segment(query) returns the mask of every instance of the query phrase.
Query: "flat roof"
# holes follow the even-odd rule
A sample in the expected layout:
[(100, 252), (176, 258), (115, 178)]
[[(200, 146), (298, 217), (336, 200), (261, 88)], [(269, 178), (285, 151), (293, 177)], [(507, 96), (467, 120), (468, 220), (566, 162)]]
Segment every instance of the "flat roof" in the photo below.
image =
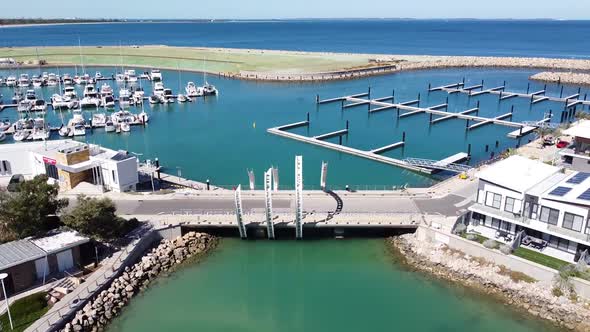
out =
[(0, 245), (0, 270), (4, 270), (24, 263), (30, 261), (45, 257), (46, 253), (44, 251), (29, 240), (25, 239), (11, 242)]
[(583, 138), (590, 139), (590, 121), (584, 120), (582, 121), (581, 121), (577, 124), (571, 127), (564, 131), (562, 132), (565, 134), (570, 136)]
[(523, 193), (560, 171), (560, 168), (546, 164), (541, 162), (516, 155), (492, 164), (477, 174), (480, 179), (515, 191)]
[(64, 250), (89, 242), (89, 238), (85, 237), (74, 231), (64, 231), (60, 232), (57, 232), (44, 237), (30, 240), (31, 242), (49, 254), (55, 253)]
[[(575, 172), (570, 174), (566, 175), (558, 182), (549, 187), (543, 192), (541, 197), (544, 199), (562, 202), (564, 203), (575, 204), (586, 206), (590, 206), (590, 200), (585, 200), (579, 198), (583, 193), (590, 189), (590, 174), (582, 172)], [(580, 181), (574, 181), (577, 179), (584, 179)]]

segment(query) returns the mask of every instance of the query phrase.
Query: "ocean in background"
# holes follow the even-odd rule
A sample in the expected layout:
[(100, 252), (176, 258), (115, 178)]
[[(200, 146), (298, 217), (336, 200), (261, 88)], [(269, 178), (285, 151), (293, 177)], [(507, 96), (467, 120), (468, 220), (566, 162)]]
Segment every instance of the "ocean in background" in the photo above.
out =
[(155, 45), (248, 48), (305, 51), (400, 54), (458, 55), (590, 58), (590, 21), (514, 20), (428, 20), (374, 19), (370, 20), (297, 20), (275, 21), (218, 21), (206, 23), (184, 23), (178, 22), (106, 24), (82, 24), (0, 28), (0, 47), (77, 45), (79, 36), (82, 45)]

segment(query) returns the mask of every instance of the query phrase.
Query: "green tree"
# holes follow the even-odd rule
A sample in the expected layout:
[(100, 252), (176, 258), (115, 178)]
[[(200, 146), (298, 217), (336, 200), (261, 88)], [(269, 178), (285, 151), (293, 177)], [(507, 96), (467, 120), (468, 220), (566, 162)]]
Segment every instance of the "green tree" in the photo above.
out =
[(137, 226), (137, 219), (127, 220), (116, 215), (116, 207), (112, 200), (108, 198), (91, 198), (81, 195), (77, 198), (77, 205), (66, 215), (62, 219), (65, 225), (85, 235), (101, 240), (112, 240), (122, 236)]
[(0, 231), (4, 230), (8, 231), (6, 240), (10, 240), (16, 238), (22, 238), (30, 236), (39, 235), (57, 226), (55, 217), (62, 209), (68, 205), (68, 199), (58, 199), (58, 186), (55, 184), (47, 184), (47, 175), (40, 175), (29, 181), (26, 181), (18, 185), (15, 193), (0, 193)]

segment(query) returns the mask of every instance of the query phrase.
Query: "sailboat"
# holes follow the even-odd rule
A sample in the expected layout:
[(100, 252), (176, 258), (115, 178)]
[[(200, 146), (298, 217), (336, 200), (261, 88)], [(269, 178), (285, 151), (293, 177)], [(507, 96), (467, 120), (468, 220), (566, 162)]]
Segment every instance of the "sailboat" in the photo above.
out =
[(184, 94), (180, 93), (181, 89), (181, 74), (179, 65), (178, 65), (179, 83), (179, 94), (177, 95), (177, 99), (179, 103), (183, 103), (189, 101), (189, 97), (188, 99)]
[(204, 81), (204, 85), (202, 88), (202, 93), (204, 96), (213, 95), (217, 95), (218, 93), (218, 91), (215, 86), (208, 83), (207, 80), (207, 74), (205, 68), (205, 59), (204, 62), (203, 69)]

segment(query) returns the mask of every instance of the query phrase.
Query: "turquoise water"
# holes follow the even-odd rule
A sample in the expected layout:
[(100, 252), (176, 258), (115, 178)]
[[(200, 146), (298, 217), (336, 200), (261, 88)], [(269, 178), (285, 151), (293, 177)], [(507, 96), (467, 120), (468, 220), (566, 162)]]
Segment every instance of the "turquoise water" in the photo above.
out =
[[(169, 172), (200, 181), (210, 179), (212, 184), (233, 186), (239, 183), (247, 184), (247, 169), (253, 169), (258, 177), (256, 181), (261, 187), (263, 171), (272, 165), (279, 168), (281, 188), (293, 188), (294, 156), (300, 154), (304, 156), (304, 181), (307, 188), (318, 188), (321, 160), (329, 162), (328, 182), (330, 186), (358, 185), (369, 188), (389, 188), (393, 185), (429, 186), (435, 179), (390, 166), (268, 134), (266, 130), (271, 127), (304, 120), (310, 112), (311, 127), (292, 130), (307, 135), (315, 135), (344, 128), (347, 120), (350, 124), (350, 134), (342, 140), (344, 145), (362, 149), (372, 149), (400, 141), (404, 131), (407, 136), (406, 147), (384, 154), (396, 158), (412, 157), (438, 159), (463, 151), (471, 144), (474, 163), (489, 158), (491, 154), (516, 146), (519, 141), (505, 137), (513, 128), (490, 125), (465, 133), (465, 120), (450, 120), (429, 127), (429, 116), (423, 114), (397, 120), (395, 111), (385, 111), (368, 116), (367, 107), (363, 106), (342, 111), (338, 103), (316, 107), (315, 95), (326, 98), (364, 92), (371, 85), (373, 97), (389, 96), (395, 88), (396, 101), (413, 100), (421, 93), (423, 107), (444, 103), (448, 95), (443, 92), (427, 93), (428, 82), (434, 86), (460, 81), (464, 76), (469, 84), (477, 84), (484, 78), (486, 87), (498, 86), (507, 81), (508, 91), (526, 91), (529, 76), (534, 71), (478, 69), (462, 70), (445, 70), (408, 72), (349, 81), (307, 84), (264, 83), (227, 79), (209, 76), (207, 80), (216, 85), (220, 91), (219, 97), (200, 99), (193, 103), (151, 107), (148, 103), (145, 110), (150, 113), (151, 121), (146, 128), (134, 127), (129, 134), (107, 134), (100, 129), (88, 134), (84, 140), (117, 149), (123, 149), (142, 154), (141, 159), (151, 159), (158, 157)], [(509, 112), (512, 105), (516, 107), (513, 121), (538, 120), (550, 109), (556, 110), (555, 120), (559, 120), (563, 104), (545, 102), (530, 107), (527, 99), (515, 98), (498, 104), (498, 96), (487, 95), (471, 98), (461, 94), (449, 95), (449, 111), (454, 112), (474, 107), (478, 99), (481, 103), (480, 115), (492, 117)], [(164, 72), (165, 83), (176, 93), (179, 89), (178, 72)], [(203, 81), (202, 74), (182, 73), (182, 90), (189, 79), (198, 83)], [(49, 110), (46, 117), (54, 125), (61, 123), (59, 115)], [(15, 109), (5, 109), (0, 115), (14, 120), (17, 116)], [(44, 88), (37, 91), (48, 100), (55, 89)], [(9, 88), (0, 88), (6, 102), (13, 95)], [(558, 95), (560, 86), (550, 84), (548, 94)], [(572, 94), (578, 87), (567, 86), (563, 94)], [(543, 84), (531, 82), (531, 91), (541, 89)], [(103, 73), (110, 74), (114, 69), (102, 68)], [(144, 83), (148, 96), (152, 88)], [(90, 119), (92, 111), (86, 111), (86, 117)], [(65, 111), (66, 122), (71, 114)], [(96, 68), (87, 68), (93, 74)], [(485, 145), (489, 145), (489, 151), (485, 152)], [(520, 143), (529, 141), (527, 136)]]
[(405, 270), (395, 263), (387, 253), (383, 240), (332, 240), (311, 242), (279, 241), (260, 241), (254, 242), (224, 239), (220, 247), (209, 257), (202, 262), (185, 268), (162, 280), (132, 301), (130, 305), (107, 331), (111, 332), (170, 331), (211, 331), (224, 332), (255, 331), (259, 332), (322, 331), (356, 332), (360, 331), (479, 332), (495, 332), (499, 331), (526, 332), (557, 331), (547, 325), (528, 319), (508, 310), (505, 306), (479, 295)]

